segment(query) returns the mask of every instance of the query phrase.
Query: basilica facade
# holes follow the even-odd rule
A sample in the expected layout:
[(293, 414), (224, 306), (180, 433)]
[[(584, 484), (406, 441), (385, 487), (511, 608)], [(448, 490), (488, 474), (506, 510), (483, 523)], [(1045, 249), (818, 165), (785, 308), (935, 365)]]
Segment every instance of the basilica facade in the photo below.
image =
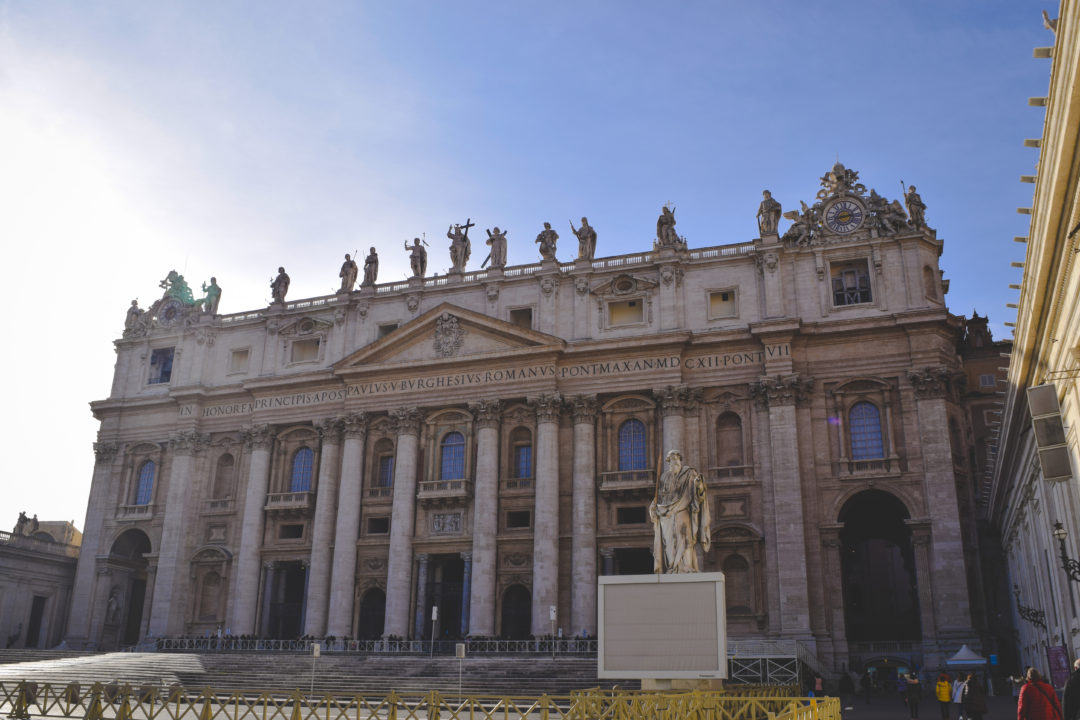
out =
[(977, 558), (961, 338), (965, 321), (948, 313), (939, 261), (943, 243), (925, 223), (922, 202), (912, 187), (904, 206), (867, 190), (855, 172), (838, 164), (821, 179), (817, 197), (781, 227), (779, 203), (768, 196), (759, 213), (760, 239), (695, 247), (674, 232), (674, 213), (665, 208), (653, 247), (628, 255), (594, 259), (587, 233), (575, 261), (557, 261), (554, 237), (540, 262), (466, 270), (460, 228), (450, 236), (459, 249), (449, 276), (425, 277), (422, 262), (408, 281), (378, 284), (372, 275), (355, 291), (356, 267), (342, 269), (343, 289), (332, 296), (290, 301), (279, 275), (270, 307), (218, 315), (216, 295), (197, 302), (173, 272), (161, 301), (129, 313), (110, 396), (91, 405), (102, 424), (67, 637), (72, 646), (117, 647), (152, 637), (227, 632), (234, 635), (441, 638), (596, 633), (598, 575), (653, 572), (649, 510), (662, 454), (674, 448), (706, 477), (713, 539), (700, 569), (725, 572), (730, 637), (801, 640), (833, 671), (889, 656), (928, 664), (980, 640), (981, 577)]

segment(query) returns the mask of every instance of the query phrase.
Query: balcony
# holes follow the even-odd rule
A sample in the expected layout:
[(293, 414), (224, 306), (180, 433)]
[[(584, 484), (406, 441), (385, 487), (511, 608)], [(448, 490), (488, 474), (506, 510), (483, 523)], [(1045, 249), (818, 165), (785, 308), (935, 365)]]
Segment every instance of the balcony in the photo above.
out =
[(314, 506), (315, 494), (308, 491), (304, 492), (271, 493), (267, 495), (265, 510), (271, 513), (296, 516), (309, 515)]
[(392, 501), (393, 491), (393, 486), (380, 486), (378, 487), (370, 487), (366, 489), (366, 497), (373, 502), (381, 502)]
[(850, 476), (859, 476), (889, 474), (898, 472), (899, 468), (898, 460), (895, 456), (888, 458), (873, 458), (856, 460), (844, 459), (841, 463), (841, 471)]
[(649, 497), (655, 492), (657, 478), (655, 469), (606, 472), (600, 474), (600, 483), (599, 488), (601, 492), (620, 497)]
[(208, 515), (223, 514), (229, 514), (235, 512), (235, 500), (231, 498), (213, 499), (206, 499), (204, 502), (204, 514)]
[(752, 479), (753, 473), (753, 467), (750, 465), (730, 465), (721, 467), (713, 467), (709, 469), (709, 478), (713, 480), (722, 481), (736, 481)]
[(466, 504), (473, 494), (473, 484), (471, 480), (462, 478), (449, 480), (432, 480), (420, 482), (417, 497), (422, 506), (427, 507), (458, 506)]
[(530, 477), (528, 478), (506, 478), (500, 481), (500, 490), (502, 495), (529, 495), (534, 493), (534, 479)]
[(153, 504), (141, 504), (137, 505), (120, 505), (117, 515), (118, 519), (133, 520), (150, 519), (153, 515)]

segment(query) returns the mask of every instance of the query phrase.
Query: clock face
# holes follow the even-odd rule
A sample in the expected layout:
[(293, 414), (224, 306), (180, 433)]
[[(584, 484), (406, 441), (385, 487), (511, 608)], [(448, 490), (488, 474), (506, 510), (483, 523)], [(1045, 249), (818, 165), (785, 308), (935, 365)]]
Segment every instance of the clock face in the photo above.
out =
[(858, 228), (863, 222), (865, 214), (861, 205), (851, 200), (840, 200), (831, 205), (825, 213), (825, 222), (832, 231), (842, 234), (850, 233)]
[(175, 298), (170, 298), (163, 303), (159, 309), (157, 314), (159, 322), (165, 326), (170, 326), (179, 321), (183, 307), (183, 303)]

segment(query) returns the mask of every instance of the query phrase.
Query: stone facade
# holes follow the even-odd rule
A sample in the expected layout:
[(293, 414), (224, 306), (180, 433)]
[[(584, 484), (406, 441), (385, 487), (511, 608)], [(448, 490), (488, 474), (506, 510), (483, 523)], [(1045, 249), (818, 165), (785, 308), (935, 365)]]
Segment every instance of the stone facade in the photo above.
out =
[(56, 521), (36, 521), (36, 515), (33, 524), (20, 522), (16, 532), (0, 532), (0, 648), (51, 648), (59, 644), (65, 635), (81, 535), (71, 523)]
[[(782, 237), (775, 231), (751, 242), (695, 248), (672, 232), (636, 255), (501, 267), (386, 284), (229, 315), (182, 309), (165, 318), (154, 308), (135, 319), (121, 341), (111, 396), (92, 405), (101, 427), (82, 558), (69, 634), (72, 644), (118, 645), (148, 636), (227, 631), (234, 635), (429, 636), (432, 605), (439, 606), (438, 636), (549, 634), (551, 605), (564, 634), (595, 633), (597, 574), (651, 572), (652, 529), (646, 513), (661, 453), (674, 447), (707, 477), (714, 542), (701, 569), (727, 573), (729, 635), (804, 640), (831, 670), (874, 659), (873, 640), (892, 640), (893, 652), (934, 662), (964, 642), (979, 646), (970, 611), (970, 539), (961, 531), (950, 423), (967, 427), (957, 345), (964, 323), (945, 308), (936, 232), (904, 222), (902, 211), (860, 185), (857, 173), (838, 164), (821, 179), (822, 191)], [(861, 600), (843, 587), (846, 575), (871, 588), (871, 570), (852, 566), (843, 556), (867, 497), (890, 506), (903, 544), (890, 567), (910, 578), (912, 624), (901, 630), (845, 629)], [(127, 587), (123, 616), (108, 620), (107, 602), (113, 586)], [(869, 539), (872, 552), (893, 553), (888, 542)]]

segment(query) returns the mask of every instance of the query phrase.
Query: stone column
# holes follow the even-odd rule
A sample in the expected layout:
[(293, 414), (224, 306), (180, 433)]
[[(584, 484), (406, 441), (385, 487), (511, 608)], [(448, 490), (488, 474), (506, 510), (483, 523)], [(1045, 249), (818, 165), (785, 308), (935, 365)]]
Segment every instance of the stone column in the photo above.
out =
[(958, 501), (956, 493), (946, 399), (951, 390), (953, 371), (944, 367), (930, 367), (907, 373), (915, 392), (925, 498), (930, 521), (932, 551), (929, 555), (931, 589), (939, 639), (968, 639), (973, 632), (967, 599), (968, 595)]
[[(835, 659), (847, 655), (846, 625), (844, 613), (843, 586), (842, 544), (840, 534), (844, 527), (842, 523), (823, 524), (819, 530), (822, 544), (823, 593), (825, 609), (826, 625), (825, 631), (827, 636), (822, 644), (826, 641), (831, 647), (831, 654)], [(824, 648), (819, 644), (819, 653)]]
[(399, 408), (391, 413), (397, 434), (387, 585), (386, 609), (384, 634), (406, 637), (408, 632), (412, 563), (412, 544), (414, 532), (418, 451), (421, 413), (415, 408)]
[(260, 635), (266, 637), (269, 633), (269, 625), (270, 607), (273, 600), (274, 579), (275, 571), (275, 563), (271, 561), (264, 564), (264, 576), (262, 590), (262, 598), (260, 618), (259, 619)]
[(422, 639), (426, 619), (425, 610), (427, 577), (429, 565), (429, 555), (425, 553), (417, 554), (418, 567), (417, 572), (417, 591), (416, 596), (413, 639)]
[(537, 415), (537, 440), (535, 450), (535, 502), (532, 604), (531, 632), (534, 636), (550, 633), (549, 606), (557, 605), (558, 589), (558, 537), (559, 529), (558, 506), (559, 493), (558, 484), (559, 454), (558, 433), (562, 398), (558, 393), (552, 393), (529, 400)]
[(304, 573), (304, 596), (305, 600), (301, 608), (301, 628), (306, 626), (308, 611), (308, 604), (306, 600), (309, 595), (309, 588), (311, 576), (311, 570), (310, 563), (306, 561), (301, 561), (301, 567)]
[(334, 527), (339, 475), (339, 462), (342, 422), (338, 417), (321, 421), (317, 426), (322, 441), (319, 462), (319, 467), (311, 541), (312, 547), (306, 582), (304, 634), (317, 637), (325, 636), (330, 587), (331, 539), (335, 536)]
[(605, 576), (609, 576), (614, 574), (614, 550), (609, 548), (599, 550), (602, 562), (602, 574)]
[(460, 625), (460, 633), (462, 637), (466, 637), (470, 632), (469, 617), (470, 619), (472, 565), (472, 554), (468, 552), (463, 552), (461, 556), (464, 562)]
[(473, 634), (491, 636), (495, 635), (495, 579), (497, 558), (496, 541), (498, 518), (499, 464), (499, 426), (502, 404), (498, 401), (481, 401), (472, 405), (471, 409), (476, 419), (477, 445), (477, 456), (473, 513), (473, 543), (472, 548), (473, 572), (468, 626)]
[(227, 625), (232, 628), (235, 635), (247, 635), (256, 633), (255, 622), (261, 550), (263, 538), (265, 504), (270, 471), (270, 457), (274, 434), (269, 425), (258, 425), (244, 433), (245, 444), (251, 448), (248, 477), (242, 516), (239, 548), (237, 553), (235, 590), (232, 594), (233, 601)]
[(82, 549), (77, 563), (67, 630), (67, 642), (72, 648), (79, 649), (90, 643), (91, 637), (89, 621), (94, 611), (93, 599), (97, 575), (96, 570), (97, 556), (107, 550), (100, 547), (103, 529), (112, 482), (115, 460), (118, 454), (119, 447), (116, 443), (94, 442), (95, 462), (82, 539)]
[(595, 636), (597, 628), (596, 506), (595, 439), (595, 423), (597, 404), (595, 397), (580, 395), (572, 398), (573, 428), (572, 552), (572, 597), (570, 631), (572, 635), (587, 629), (590, 636)]
[(684, 412), (693, 408), (701, 397), (701, 389), (690, 389), (686, 384), (680, 384), (653, 391), (659, 403), (662, 419), (662, 438), (659, 444), (661, 460), (672, 450), (679, 450), (686, 465), (697, 466), (697, 459), (691, 456), (685, 444), (684, 419)]
[(929, 523), (916, 523), (909, 520), (904, 522), (912, 531), (912, 539), (917, 589), (924, 648), (938, 647), (935, 595), (933, 589), (932, 572), (933, 562), (930, 549), (932, 530)]
[(779, 589), (781, 635), (810, 639), (808, 575), (805, 547), (806, 543), (799, 458), (796, 403), (807, 395), (814, 381), (791, 374), (764, 377), (749, 387), (760, 408), (768, 408), (769, 441), (771, 452), (771, 480), (776, 527), (777, 580)]
[(337, 637), (352, 636), (353, 603), (355, 594), (356, 546), (359, 530), (364, 482), (363, 452), (366, 439), (366, 417), (362, 414), (353, 414), (344, 419), (344, 444), (335, 533), (327, 628), (327, 634)]
[(148, 629), (148, 634), (158, 637), (182, 634), (183, 626), (183, 612), (186, 605), (186, 594), (180, 586), (186, 573), (186, 532), (188, 528), (188, 506), (192, 497), (199, 497), (192, 475), (192, 455), (203, 450), (209, 440), (207, 436), (191, 430), (172, 436), (169, 441), (171, 460), (160, 547), (158, 552), (157, 573)]

